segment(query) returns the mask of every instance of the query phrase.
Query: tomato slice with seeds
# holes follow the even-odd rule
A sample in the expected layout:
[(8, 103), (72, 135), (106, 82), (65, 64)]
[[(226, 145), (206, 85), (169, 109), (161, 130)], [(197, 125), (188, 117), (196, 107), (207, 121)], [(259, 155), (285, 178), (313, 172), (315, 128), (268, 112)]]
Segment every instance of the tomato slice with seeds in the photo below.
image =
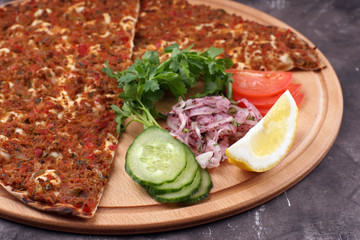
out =
[(250, 97), (263, 97), (275, 95), (284, 92), (289, 86), (292, 80), (292, 73), (288, 72), (262, 71), (244, 70), (230, 69), (226, 70), (234, 75), (233, 76), (234, 81), (233, 84), (233, 92), (238, 95)]

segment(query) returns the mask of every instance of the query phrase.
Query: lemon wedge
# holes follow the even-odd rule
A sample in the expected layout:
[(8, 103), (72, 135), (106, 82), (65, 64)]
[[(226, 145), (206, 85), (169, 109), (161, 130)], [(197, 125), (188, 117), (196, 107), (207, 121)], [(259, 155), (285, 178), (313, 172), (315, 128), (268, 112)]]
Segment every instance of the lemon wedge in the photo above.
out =
[(285, 157), (291, 146), (296, 133), (298, 114), (298, 109), (296, 103), (289, 91), (285, 91), (265, 116), (242, 138), (226, 149), (225, 153), (229, 157), (228, 162), (246, 170), (256, 172), (264, 172), (274, 167)]

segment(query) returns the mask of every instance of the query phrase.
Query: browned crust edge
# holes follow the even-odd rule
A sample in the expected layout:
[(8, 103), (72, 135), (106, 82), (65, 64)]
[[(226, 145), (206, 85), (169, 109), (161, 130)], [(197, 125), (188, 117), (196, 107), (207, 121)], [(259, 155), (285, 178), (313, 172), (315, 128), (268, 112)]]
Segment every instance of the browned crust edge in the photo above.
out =
[(19, 200), (27, 205), (32, 207), (36, 209), (48, 212), (55, 212), (61, 215), (67, 215), (71, 214), (71, 215), (87, 219), (92, 218), (98, 206), (98, 204), (92, 213), (88, 214), (85, 214), (79, 209), (70, 204), (60, 204), (50, 205), (42, 204), (39, 202), (28, 199), (27, 194), (28, 193), (24, 192), (14, 191), (11, 186), (5, 186), (4, 184), (0, 183), (1, 186), (8, 192)]

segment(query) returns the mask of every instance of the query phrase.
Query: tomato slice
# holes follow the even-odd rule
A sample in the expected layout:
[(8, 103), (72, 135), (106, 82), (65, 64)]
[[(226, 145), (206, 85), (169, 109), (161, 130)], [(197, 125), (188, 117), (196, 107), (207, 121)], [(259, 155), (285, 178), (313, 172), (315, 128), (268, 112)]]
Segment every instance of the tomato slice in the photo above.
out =
[(233, 84), (233, 92), (238, 95), (250, 97), (263, 97), (275, 95), (285, 91), (289, 86), (292, 80), (292, 73), (288, 72), (258, 71), (246, 70), (228, 69), (227, 71), (233, 74), (234, 83)]
[(293, 97), (298, 107), (300, 104), (301, 104), (304, 98), (305, 94), (301, 92), (296, 93), (298, 94), (293, 95)]
[[(301, 92), (296, 92), (298, 93), (292, 94), (292, 95), (298, 107), (301, 104), (304, 98), (305, 94)], [(264, 106), (256, 106), (257, 110), (258, 109), (262, 116), (265, 116), (272, 106), (268, 107)]]
[(261, 115), (264, 117), (270, 109), (271, 108), (259, 108), (261, 107), (257, 108)]
[[(283, 93), (282, 91), (281, 93), (271, 96), (264, 97), (244, 96), (240, 95), (234, 92), (233, 95), (234, 100), (240, 100), (241, 98), (245, 98), (257, 107), (268, 108), (272, 107), (275, 103), (280, 97)], [(293, 97), (300, 91), (301, 85), (302, 84), (295, 84), (291, 83), (287, 89), (293, 96)]]

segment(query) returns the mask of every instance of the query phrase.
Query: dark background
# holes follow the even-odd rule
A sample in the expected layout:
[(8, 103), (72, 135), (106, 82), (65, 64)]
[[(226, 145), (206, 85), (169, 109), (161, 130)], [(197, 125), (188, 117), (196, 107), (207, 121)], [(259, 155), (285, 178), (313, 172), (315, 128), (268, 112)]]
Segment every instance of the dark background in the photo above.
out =
[[(178, 239), (279, 239), (360, 239), (360, 111), (360, 0), (236, 0), (240, 2), (269, 14), (288, 24), (300, 32), (316, 45), (330, 61), (338, 76), (342, 87), (344, 98), (344, 109), (343, 120), (338, 137), (330, 151), (323, 160), (307, 177), (292, 188), (274, 199), (260, 206), (246, 212), (222, 220), (191, 228), (167, 232), (142, 235), (122, 236), (101, 236), (72, 234), (39, 229), (0, 219), (0, 240), (15, 239), (126, 239), (134, 240), (155, 239), (163, 240)], [(0, 0), (0, 4), (7, 1)]]

